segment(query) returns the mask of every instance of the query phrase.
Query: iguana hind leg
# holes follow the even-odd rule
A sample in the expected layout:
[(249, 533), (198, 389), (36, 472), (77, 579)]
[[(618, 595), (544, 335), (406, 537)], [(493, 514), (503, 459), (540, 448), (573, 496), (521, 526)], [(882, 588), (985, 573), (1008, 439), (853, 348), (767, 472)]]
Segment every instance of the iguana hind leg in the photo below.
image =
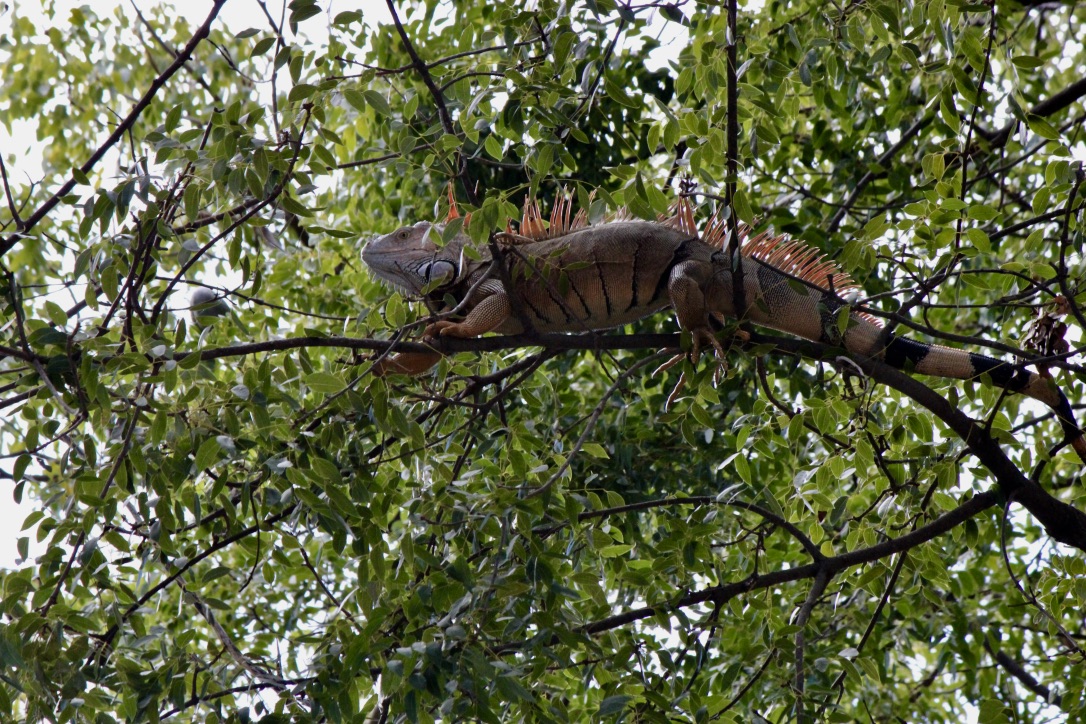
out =
[[(710, 314), (705, 297), (705, 288), (712, 274), (711, 268), (704, 264), (688, 261), (676, 265), (672, 270), (668, 280), (668, 293), (681, 328), (691, 334), (689, 354), (677, 354), (657, 368), (653, 374), (658, 374), (671, 368), (686, 358), (696, 365), (704, 345), (713, 348), (717, 366), (713, 381), (718, 380), (726, 360), (726, 352), (710, 326)], [(664, 409), (668, 410), (684, 388), (687, 380), (687, 373), (683, 370), (677, 383), (665, 402)]]
[(668, 293), (681, 328), (691, 333), (691, 359), (696, 360), (704, 343), (714, 348), (718, 360), (725, 358), (725, 351), (709, 325), (710, 315), (704, 291), (713, 273), (711, 267), (703, 263), (688, 261), (676, 265), (669, 276), (668, 285)]

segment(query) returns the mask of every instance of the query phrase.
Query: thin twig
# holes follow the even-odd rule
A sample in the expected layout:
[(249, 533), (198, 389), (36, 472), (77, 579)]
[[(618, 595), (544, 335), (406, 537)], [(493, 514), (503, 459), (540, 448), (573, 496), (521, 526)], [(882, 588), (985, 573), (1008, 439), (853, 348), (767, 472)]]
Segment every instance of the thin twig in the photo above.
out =
[[(191, 56), (201, 41), (208, 37), (211, 25), (227, 0), (213, 0), (211, 11), (204, 22), (196, 31), (186, 46), (180, 52), (174, 62), (163, 73), (156, 77), (149, 88), (129, 113), (106, 140), (79, 169), (83, 175), (89, 174), (94, 167), (117, 142), (125, 135), (151, 103), (157, 93)], [(27, 232), (48, 215), (57, 204), (76, 186), (77, 182), (74, 176), (67, 181), (26, 220), (21, 231)], [(16, 233), (0, 241), (0, 255), (7, 254), (18, 242), (22, 235)]]

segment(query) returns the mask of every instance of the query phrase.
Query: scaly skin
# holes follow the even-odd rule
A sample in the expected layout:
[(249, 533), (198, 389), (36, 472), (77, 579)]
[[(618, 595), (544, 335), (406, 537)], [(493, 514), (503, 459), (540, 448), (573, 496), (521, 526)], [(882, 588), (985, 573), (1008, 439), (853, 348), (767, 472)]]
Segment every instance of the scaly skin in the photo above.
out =
[[(524, 314), (537, 332), (576, 333), (620, 326), (672, 307), (681, 327), (692, 334), (694, 350), (707, 343), (723, 354), (709, 321), (735, 317), (810, 340), (842, 347), (854, 355), (877, 358), (904, 371), (956, 379), (982, 378), (999, 387), (1040, 400), (1056, 412), (1068, 441), (1086, 462), (1086, 442), (1065, 396), (1050, 378), (985, 356), (890, 335), (884, 340), (882, 326), (871, 316), (850, 309), (845, 331), (840, 333), (841, 292), (855, 287), (851, 280), (815, 251), (799, 243), (765, 235), (745, 240), (741, 253), (746, 308), (740, 316), (734, 309), (732, 262), (723, 242), (723, 224), (714, 222), (700, 235), (686, 209), (661, 222), (619, 220), (592, 226), (558, 215), (548, 231), (528, 206), (519, 236), (509, 247), (504, 260)], [(442, 226), (422, 222), (368, 242), (362, 257), (379, 278), (417, 296), (428, 290), (431, 302), (450, 295), (460, 305), (461, 321), (443, 320), (430, 325), (424, 335), (469, 338), (491, 332), (515, 334), (525, 331), (501, 282), (490, 275), (491, 260), (485, 249), (472, 261), (461, 252), (471, 241), (463, 233), (439, 248)], [(421, 374), (438, 362), (439, 353), (400, 353), (382, 361), (374, 372)]]

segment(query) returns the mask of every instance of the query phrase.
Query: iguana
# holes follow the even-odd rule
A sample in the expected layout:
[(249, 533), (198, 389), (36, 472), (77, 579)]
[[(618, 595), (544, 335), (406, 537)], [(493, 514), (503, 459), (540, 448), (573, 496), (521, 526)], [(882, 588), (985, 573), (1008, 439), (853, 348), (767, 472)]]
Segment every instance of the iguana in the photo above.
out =
[[(519, 229), (499, 234), (508, 277), (518, 294), (514, 304), (494, 270), (486, 247), (466, 255), (471, 239), (461, 231), (441, 246), (444, 225), (421, 222), (369, 241), (361, 256), (377, 277), (413, 295), (425, 295), (432, 308), (454, 313), (458, 321), (447, 319), (429, 324), (423, 336), (474, 337), (489, 332), (516, 334), (526, 331), (516, 307), (538, 333), (581, 332), (620, 326), (672, 307), (682, 328), (692, 335), (692, 357), (706, 343), (723, 353), (710, 325), (731, 316), (807, 339), (840, 347), (857, 356), (877, 358), (898, 369), (933, 376), (960, 379), (982, 378), (994, 385), (1039, 400), (1054, 410), (1068, 443), (1086, 462), (1086, 441), (1066, 397), (1051, 378), (990, 357), (886, 334), (880, 319), (849, 306), (843, 298), (855, 294), (858, 286), (828, 258), (802, 242), (766, 233), (744, 237), (739, 254), (746, 308), (736, 315), (732, 262), (727, 247), (728, 225), (715, 216), (701, 233), (696, 227), (692, 206), (684, 199), (674, 205), (672, 214), (655, 222), (634, 219), (620, 212), (601, 224), (589, 225), (584, 209), (571, 217), (569, 199), (557, 202), (547, 225), (534, 201), (526, 201)], [(439, 361), (439, 353), (400, 353), (382, 360), (374, 371), (420, 374)], [(841, 324), (840, 312), (848, 308), (847, 324)], [(459, 216), (453, 204), (449, 218)]]

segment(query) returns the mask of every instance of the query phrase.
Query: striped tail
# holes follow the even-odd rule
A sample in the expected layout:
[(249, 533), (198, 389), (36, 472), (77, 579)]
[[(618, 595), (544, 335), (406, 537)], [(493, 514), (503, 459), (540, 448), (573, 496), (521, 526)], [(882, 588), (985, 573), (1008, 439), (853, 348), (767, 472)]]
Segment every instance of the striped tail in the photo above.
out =
[(1076, 422), (1073, 410), (1067, 398), (1051, 378), (990, 357), (937, 345), (929, 345), (906, 338), (893, 336), (882, 356), (887, 364), (896, 368), (928, 375), (959, 379), (971, 379), (986, 375), (995, 386), (1038, 400), (1051, 408), (1059, 421), (1064, 434), (1061, 447), (1069, 443), (1081, 459), (1086, 463), (1086, 437)]

